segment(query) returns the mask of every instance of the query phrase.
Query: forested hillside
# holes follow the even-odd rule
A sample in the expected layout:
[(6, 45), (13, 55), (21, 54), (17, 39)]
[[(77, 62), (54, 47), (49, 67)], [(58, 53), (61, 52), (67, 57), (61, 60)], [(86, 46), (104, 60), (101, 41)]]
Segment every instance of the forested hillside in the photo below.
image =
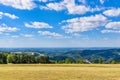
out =
[(108, 49), (106, 50), (74, 50), (66, 52), (62, 54), (58, 54), (54, 55), (55, 54), (51, 55), (51, 57), (50, 58), (54, 60), (66, 60), (64, 59), (69, 58), (73, 61), (76, 61), (80, 59), (84, 60), (88, 60), (93, 63), (98, 63), (99, 62), (99, 58), (103, 58), (102, 59), (104, 63), (108, 63), (114, 60), (118, 62), (120, 62), (120, 49)]
[(76, 49), (72, 48), (68, 49), (64, 48), (60, 49), (55, 48), (54, 50), (54, 48), (50, 49), (52, 48), (44, 49), (40, 49), (36, 48), (38, 49), (18, 49), (19, 52), (15, 52), (18, 50), (16, 49), (12, 49), (14, 50), (10, 49), (14, 52), (8, 51), (5, 52), (1, 51), (0, 56), (0, 63), (120, 63), (120, 49), (82, 49), (74, 48)]
[(37, 54), (37, 55), (34, 53), (28, 53), (30, 52), (26, 53), (14, 53), (8, 52), (10, 53), (6, 52), (0, 52), (0, 64), (6, 64), (10, 63), (17, 64), (29, 64), (42, 63), (49, 63), (49, 56), (41, 54)]

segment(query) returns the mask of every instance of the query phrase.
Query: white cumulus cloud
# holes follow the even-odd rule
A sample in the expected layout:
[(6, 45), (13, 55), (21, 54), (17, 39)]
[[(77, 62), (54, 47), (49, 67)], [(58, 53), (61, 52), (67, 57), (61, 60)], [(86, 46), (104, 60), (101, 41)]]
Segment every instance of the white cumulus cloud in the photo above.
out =
[(0, 20), (3, 16), (3, 12), (0, 12)]
[(53, 28), (53, 27), (46, 23), (42, 22), (31, 22), (31, 24), (27, 23), (23, 24), (27, 27), (30, 28)]
[(76, 4), (76, 1), (74, 0), (63, 0), (59, 2), (52, 2), (45, 5), (47, 6), (40, 6), (40, 9), (53, 10), (58, 11), (67, 10), (68, 14), (85, 14), (87, 12), (91, 12), (103, 10), (105, 8), (94, 7), (96, 8), (91, 8), (90, 6), (86, 5), (86, 0), (79, 0), (79, 2), (83, 3), (81, 4)]
[(112, 17), (119, 16), (120, 16), (120, 8), (116, 9), (117, 8), (112, 8), (114, 9), (110, 9), (103, 12), (104, 15)]
[(114, 29), (119, 29), (120, 31), (120, 22), (110, 22), (104, 27)]
[(105, 1), (106, 0), (100, 0), (100, 2), (102, 5)]
[(19, 17), (13, 14), (0, 12), (0, 19), (4, 16), (8, 17), (12, 19), (18, 19)]
[(91, 30), (96, 29), (101, 26), (105, 26), (105, 25), (108, 21), (106, 17), (100, 14), (97, 14), (99, 15), (85, 17), (75, 18), (67, 20), (62, 21), (62, 23), (65, 23), (67, 25), (62, 26), (62, 29), (66, 31), (68, 33), (81, 32), (87, 31)]
[(105, 25), (105, 28), (107, 28), (101, 31), (103, 33), (120, 33), (120, 22), (109, 22), (109, 23)]
[(47, 6), (46, 9), (54, 10), (59, 11), (63, 10), (64, 9), (65, 9), (64, 5), (61, 3), (62, 4), (56, 3), (50, 3), (45, 6)]
[(31, 34), (24, 34), (24, 37), (33, 37), (33, 35)]
[(38, 0), (41, 2), (48, 2), (48, 0)]
[(9, 27), (5, 24), (1, 24), (0, 27), (0, 32), (15, 32), (20, 29), (17, 28), (15, 27)]
[(64, 36), (58, 33), (47, 31), (38, 31), (39, 34), (46, 36), (58, 38), (64, 38)]
[(86, 4), (86, 0), (77, 0), (83, 4)]
[(10, 6), (17, 9), (21, 9), (26, 10), (24, 9), (30, 10), (36, 7), (36, 4), (32, 1), (34, 0), (0, 0), (0, 4), (2, 4), (6, 6)]
[(120, 33), (120, 30), (103, 30), (100, 32), (105, 33)]
[(18, 38), (20, 36), (16, 35), (12, 35), (11, 37), (14, 38)]
[[(88, 7), (84, 5), (77, 5), (75, 2), (75, 0), (64, 0), (62, 1), (58, 3), (59, 2), (49, 3), (45, 5), (47, 6), (40, 6), (41, 9), (46, 9), (59, 11), (63, 10), (67, 10), (69, 14), (83, 14), (89, 11), (90, 11), (92, 10)], [(82, 2), (83, 2), (83, 1), (82, 0)]]

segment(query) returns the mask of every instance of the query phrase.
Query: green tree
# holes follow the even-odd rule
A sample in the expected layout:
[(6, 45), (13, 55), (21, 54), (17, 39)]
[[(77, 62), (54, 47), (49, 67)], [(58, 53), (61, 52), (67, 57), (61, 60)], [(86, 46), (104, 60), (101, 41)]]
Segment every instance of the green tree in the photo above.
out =
[(99, 57), (98, 59), (98, 63), (101, 64), (103, 63), (103, 61), (102, 57)]
[(0, 64), (6, 64), (7, 63), (6, 58), (7, 60), (7, 54), (3, 53), (0, 53)]
[(11, 63), (17, 64), (19, 62), (19, 58), (18, 55), (20, 54), (12, 54), (11, 53), (13, 62)]
[(45, 56), (42, 55), (41, 57), (41, 55), (37, 57), (36, 60), (37, 63), (49, 63), (49, 56), (43, 55)]
[(78, 59), (76, 63), (81, 64), (83, 64), (84, 63), (82, 59)]
[(115, 64), (116, 63), (114, 59), (113, 61), (112, 59), (111, 64)]
[(7, 63), (13, 63), (13, 59), (11, 54), (8, 54), (7, 57)]
[(72, 63), (71, 62), (70, 58), (66, 58), (65, 61), (66, 64)]

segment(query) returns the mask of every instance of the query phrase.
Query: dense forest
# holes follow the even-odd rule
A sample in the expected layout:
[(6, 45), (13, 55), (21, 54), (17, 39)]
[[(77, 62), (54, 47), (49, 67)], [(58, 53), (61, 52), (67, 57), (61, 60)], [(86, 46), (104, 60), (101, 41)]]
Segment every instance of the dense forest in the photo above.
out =
[(1, 52), (0, 55), (0, 63), (3, 64), (11, 63), (16, 64), (30, 64), (41, 63), (45, 64), (46, 63), (50, 63), (49, 60), (49, 56), (45, 55), (42, 55), (36, 56), (33, 54), (26, 54), (22, 53), (24, 54), (12, 53)]
[(44, 64), (48, 63), (57, 64), (74, 64), (72, 63), (77, 64), (99, 64), (97, 63), (102, 64), (116, 64), (120, 63), (120, 49), (110, 49), (94, 50), (81, 50), (65, 49), (44, 49), (40, 51), (39, 49), (38, 51), (33, 49), (32, 48), (32, 53), (31, 51), (16, 52), (18, 50), (12, 51), (14, 52), (8, 51), (7, 52), (1, 51), (0, 54), (0, 63), (3, 64), (11, 63), (16, 64), (34, 64), (39, 63)]
[(87, 63), (103, 63), (107, 64), (112, 63), (120, 63), (120, 49), (100, 49), (96, 50), (98, 49), (94, 49), (92, 50), (74, 50), (68, 51), (61, 53), (55, 53), (57, 52), (50, 54), (48, 53), (50, 57), (51, 60), (58, 60), (58, 62), (62, 62), (61, 63), (65, 61), (62, 61), (67, 59), (65, 58), (69, 58), (72, 63), (76, 63), (78, 62), (82, 63), (80, 62)]

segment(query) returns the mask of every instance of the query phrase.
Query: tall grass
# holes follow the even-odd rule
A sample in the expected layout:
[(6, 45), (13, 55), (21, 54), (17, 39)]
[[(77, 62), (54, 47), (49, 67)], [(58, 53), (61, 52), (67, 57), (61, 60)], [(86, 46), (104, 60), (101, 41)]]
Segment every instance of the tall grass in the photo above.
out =
[(120, 65), (118, 64), (8, 64), (4, 65), (0, 65), (0, 80), (120, 80)]

